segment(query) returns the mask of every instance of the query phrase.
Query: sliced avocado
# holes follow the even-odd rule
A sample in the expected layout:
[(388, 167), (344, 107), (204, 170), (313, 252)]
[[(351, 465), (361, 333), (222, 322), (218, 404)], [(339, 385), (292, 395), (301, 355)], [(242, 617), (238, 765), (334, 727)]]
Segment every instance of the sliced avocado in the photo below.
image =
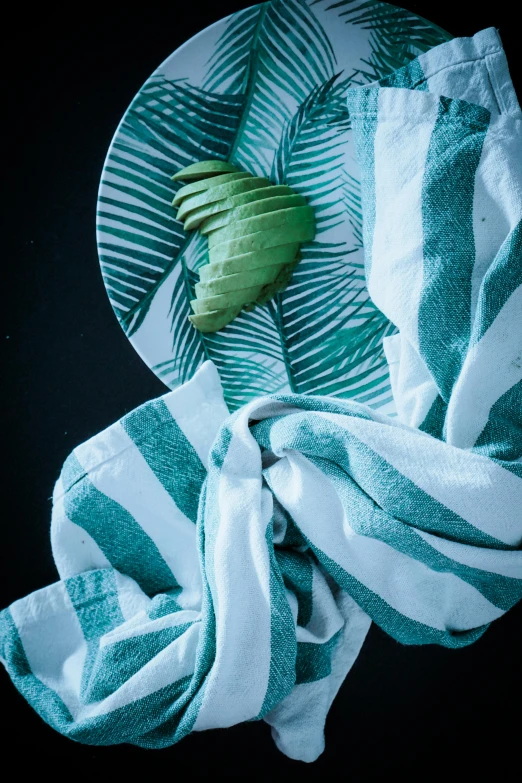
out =
[(281, 268), (287, 264), (279, 264), (220, 277), (196, 284), (195, 289), (196, 295), (198, 299), (225, 293), (244, 288), (256, 286), (264, 286), (274, 281), (278, 275)]
[(196, 315), (191, 315), (188, 317), (195, 328), (202, 332), (207, 333), (215, 332), (223, 328), (229, 323), (236, 318), (242, 308), (237, 306), (220, 310), (216, 310)]
[(273, 196), (292, 195), (294, 191), (288, 186), (282, 185), (259, 188), (255, 190), (243, 193), (197, 208), (190, 213), (185, 223), (185, 229), (189, 230), (195, 228), (200, 227), (201, 233), (206, 234), (205, 224), (201, 222), (209, 217), (230, 209)]
[(285, 265), (286, 266), (280, 268), (278, 275), (274, 281), (263, 288), (256, 300), (257, 305), (262, 306), (271, 299), (278, 293), (284, 291), (290, 283), (294, 269), (299, 259), (296, 259), (293, 263)]
[(250, 302), (254, 302), (259, 295), (263, 287), (258, 285), (204, 298), (192, 300), (190, 303), (195, 314), (200, 314), (212, 311), (235, 307), (241, 307)]
[(280, 226), (267, 231), (261, 231), (245, 236), (222, 242), (209, 250), (209, 262), (213, 263), (254, 251), (291, 243), (308, 241), (313, 239), (315, 235), (315, 225), (312, 221), (294, 225)]
[(190, 196), (214, 186), (238, 179), (252, 177), (248, 172), (233, 172), (194, 181), (189, 184), (182, 187), (178, 190), (172, 202), (172, 206), (177, 206), (186, 198)]
[(209, 249), (223, 242), (258, 232), (271, 230), (275, 228), (300, 224), (314, 221), (314, 212), (310, 206), (297, 206), (265, 213), (232, 222), (212, 232), (209, 236)]
[(283, 264), (292, 262), (295, 258), (299, 249), (299, 242), (291, 244), (286, 244), (268, 248), (263, 250), (258, 250), (233, 257), (226, 260), (213, 263), (206, 264), (199, 269), (200, 281), (203, 283), (221, 276), (226, 276), (254, 269)]
[(183, 220), (187, 214), (196, 208), (234, 195), (270, 185), (268, 179), (257, 177), (248, 177), (214, 187), (210, 187), (202, 193), (199, 193), (185, 199), (178, 210), (177, 217), (178, 220)]
[(190, 181), (194, 179), (198, 179), (219, 174), (238, 171), (237, 167), (227, 161), (215, 160), (196, 162), (188, 166), (175, 173), (172, 177), (173, 181), (184, 180)]
[(285, 195), (262, 199), (218, 214), (208, 218), (205, 222), (205, 231), (201, 233), (207, 234), (225, 226), (234, 221), (240, 221), (266, 213), (273, 212), (279, 210), (285, 210), (293, 207), (306, 206), (306, 202), (303, 196), (295, 194), (293, 195)]

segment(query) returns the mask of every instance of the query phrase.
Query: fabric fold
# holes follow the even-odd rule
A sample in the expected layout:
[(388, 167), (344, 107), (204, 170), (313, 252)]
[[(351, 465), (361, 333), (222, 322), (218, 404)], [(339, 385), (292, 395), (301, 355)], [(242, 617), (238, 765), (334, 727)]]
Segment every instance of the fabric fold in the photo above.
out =
[(66, 462), (54, 491), (51, 541), (60, 581), (17, 602), (0, 613), (0, 657), (15, 685), (46, 722), (71, 739), (98, 746), (126, 742), (149, 748), (167, 747), (191, 732), (264, 718), (279, 748), (290, 757), (311, 762), (323, 751), (325, 721), (330, 705), (359, 652), (372, 620), (402, 644), (440, 644), (454, 649), (473, 642), (522, 597), (522, 119), (497, 31), (486, 29), (472, 39), (457, 39), (432, 50), (378, 84), (349, 91), (348, 103), (361, 173), (366, 277), (371, 298), (398, 330), (384, 341), (398, 416), (393, 418), (348, 400), (290, 394), (256, 399), (229, 417), (215, 366), (207, 361), (186, 385), (144, 405), (77, 448)]

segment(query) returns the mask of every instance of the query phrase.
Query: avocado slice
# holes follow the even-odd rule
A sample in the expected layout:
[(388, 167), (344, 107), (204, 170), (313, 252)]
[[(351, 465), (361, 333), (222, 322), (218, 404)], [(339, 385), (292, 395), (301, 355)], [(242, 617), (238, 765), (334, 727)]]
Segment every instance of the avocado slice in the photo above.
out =
[(180, 188), (177, 192), (172, 202), (172, 206), (177, 206), (186, 198), (199, 192), (206, 190), (210, 187), (213, 187), (231, 181), (238, 179), (252, 177), (248, 172), (233, 172), (194, 181)]
[(182, 180), (190, 181), (190, 180), (213, 176), (219, 174), (239, 171), (237, 167), (227, 161), (215, 160), (196, 162), (188, 166), (175, 173), (171, 179), (175, 181)]
[(282, 266), (287, 265), (283, 262), (282, 264), (276, 264), (272, 265), (212, 279), (206, 282), (201, 282), (195, 285), (195, 292), (198, 299), (225, 293), (244, 288), (256, 286), (264, 286), (274, 281), (277, 277)]
[(265, 286), (256, 300), (257, 305), (262, 306), (271, 299), (278, 293), (284, 291), (288, 286), (291, 280), (294, 269), (299, 259), (297, 259), (292, 263), (284, 266), (280, 268), (278, 275), (274, 281), (266, 286)]
[(258, 232), (272, 230), (278, 227), (295, 225), (314, 221), (314, 212), (310, 206), (297, 206), (265, 213), (234, 222), (212, 232), (208, 240), (210, 249), (226, 241)]
[(210, 217), (205, 220), (205, 230), (201, 232), (207, 234), (225, 226), (234, 221), (242, 221), (248, 218), (257, 216), (265, 213), (288, 209), (292, 207), (299, 207), (306, 206), (306, 201), (303, 196), (296, 194), (292, 195), (285, 195), (262, 199), (249, 204), (242, 205)]
[(233, 257), (226, 260), (213, 263), (206, 264), (199, 269), (200, 279), (202, 283), (207, 282), (216, 278), (274, 265), (280, 265), (291, 262), (295, 259), (299, 249), (299, 242), (291, 243), (268, 248), (263, 250), (258, 250)]
[(230, 209), (273, 196), (288, 195), (292, 195), (294, 191), (288, 186), (282, 185), (259, 188), (255, 190), (243, 193), (197, 208), (191, 212), (187, 218), (184, 226), (186, 230), (200, 227), (201, 233), (206, 233), (205, 227), (202, 221), (209, 217)]
[(195, 314), (200, 314), (212, 311), (236, 307), (240, 308), (247, 303), (254, 302), (264, 286), (257, 285), (229, 292), (200, 299), (193, 299), (190, 303)]
[(294, 225), (280, 226), (267, 231), (261, 231), (237, 238), (222, 242), (209, 250), (209, 262), (213, 263), (254, 251), (297, 242), (305, 242), (313, 239), (315, 235), (315, 225), (312, 221)]
[(177, 217), (178, 220), (183, 220), (187, 214), (195, 208), (241, 193), (270, 185), (269, 180), (259, 177), (248, 177), (214, 187), (210, 187), (202, 193), (196, 194), (185, 199), (178, 210)]
[(212, 333), (220, 330), (237, 317), (242, 308), (237, 306), (218, 310), (216, 310), (200, 314), (191, 315), (188, 317), (195, 328), (204, 333)]

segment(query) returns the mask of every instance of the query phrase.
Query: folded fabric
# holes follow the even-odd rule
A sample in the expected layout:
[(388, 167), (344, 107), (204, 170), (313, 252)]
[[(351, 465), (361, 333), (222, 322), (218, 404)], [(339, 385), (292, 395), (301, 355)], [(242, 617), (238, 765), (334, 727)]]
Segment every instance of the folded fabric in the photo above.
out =
[(0, 614), (0, 653), (15, 686), (49, 724), (72, 739), (91, 744), (133, 743), (148, 748), (169, 746), (190, 732), (264, 718), (283, 753), (310, 762), (323, 751), (323, 728), (329, 706), (358, 653), (372, 619), (399, 642), (457, 647), (471, 643), (522, 597), (522, 119), (496, 30), (486, 30), (471, 39), (457, 39), (425, 54), (380, 85), (350, 91), (348, 100), (362, 179), (366, 273), (371, 298), (400, 330), (385, 342), (398, 416), (391, 418), (358, 404), (328, 398), (287, 395), (258, 399), (228, 417), (215, 367), (208, 361), (186, 385), (144, 405), (73, 451), (53, 493), (52, 547), (61, 581), (14, 603)]

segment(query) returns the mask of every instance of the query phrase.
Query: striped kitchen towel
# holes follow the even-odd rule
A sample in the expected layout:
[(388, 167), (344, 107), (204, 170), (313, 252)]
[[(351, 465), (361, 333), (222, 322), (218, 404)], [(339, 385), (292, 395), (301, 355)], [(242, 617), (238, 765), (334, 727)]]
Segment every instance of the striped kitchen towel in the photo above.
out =
[(76, 741), (102, 745), (128, 742), (148, 748), (167, 747), (190, 732), (261, 718), (269, 723), (280, 750), (294, 758), (312, 762), (322, 751), (324, 722), (332, 700), (357, 655), (372, 620), (400, 643), (457, 646), (470, 644), (522, 597), (522, 120), (497, 32), (489, 29), (470, 39), (456, 39), (422, 56), (381, 84), (351, 91), (348, 99), (362, 180), (366, 271), (371, 297), (399, 330), (385, 342), (397, 415), (393, 418), (347, 400), (291, 395), (258, 398), (229, 417), (215, 367), (208, 361), (186, 385), (142, 406), (72, 452), (53, 492), (52, 546), (61, 581), (14, 603), (0, 614), (0, 656), (16, 687), (51, 726)]

